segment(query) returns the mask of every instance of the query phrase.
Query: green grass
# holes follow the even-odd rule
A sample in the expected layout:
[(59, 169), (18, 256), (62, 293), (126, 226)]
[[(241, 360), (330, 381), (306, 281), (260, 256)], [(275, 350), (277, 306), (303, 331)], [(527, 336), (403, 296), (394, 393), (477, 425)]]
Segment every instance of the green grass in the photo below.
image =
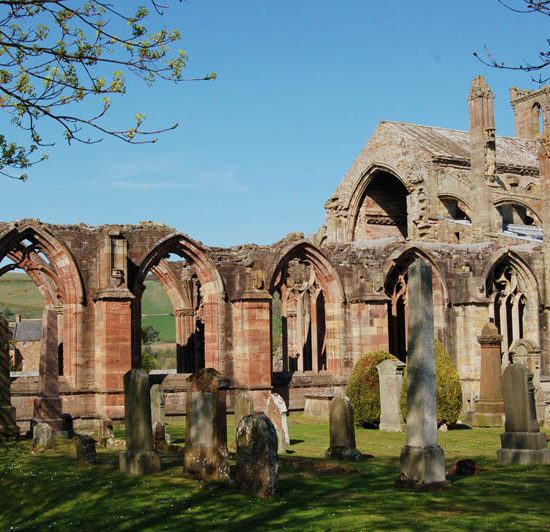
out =
[[(140, 477), (119, 474), (117, 467), (117, 451), (100, 451), (101, 464), (95, 467), (78, 468), (71, 442), (57, 441), (55, 450), (40, 456), (29, 455), (30, 442), (0, 445), (0, 476), (5, 495), (0, 516), (0, 530), (193, 530), (235, 530), (355, 531), (364, 530), (540, 530), (548, 528), (550, 513), (547, 502), (550, 495), (550, 465), (528, 466), (501, 466), (496, 463), (496, 451), (499, 446), (499, 430), (483, 429), (455, 430), (440, 434), (440, 442), (445, 452), (449, 469), (457, 459), (467, 457), (475, 459), (481, 468), (478, 476), (451, 478), (454, 487), (451, 491), (423, 493), (409, 491), (393, 486), (399, 474), (399, 452), (405, 441), (404, 434), (388, 434), (373, 430), (357, 429), (357, 442), (359, 450), (374, 456), (359, 464), (348, 464), (331, 474), (323, 474), (319, 464), (339, 464), (322, 458), (328, 445), (328, 426), (294, 414), (289, 417), (291, 439), (290, 452), (281, 462), (280, 473), (281, 496), (271, 500), (258, 499), (238, 492), (235, 486), (208, 486), (182, 475), (181, 458), (163, 456), (162, 473)], [(168, 428), (174, 442), (184, 442), (184, 423), (171, 423)], [(234, 448), (232, 425), (228, 427), (229, 448)]]
[(0, 278), (0, 313), (9, 310), (14, 314), (20, 314), (25, 318), (40, 318), (44, 307), (44, 301), (42, 295), (36, 286), (25, 273), (20, 273), (10, 272)]
[(157, 330), (159, 331), (160, 337), (160, 342), (167, 343), (176, 341), (175, 332), (175, 321), (174, 316), (152, 316), (151, 315), (142, 317), (142, 327), (149, 325), (153, 326)]

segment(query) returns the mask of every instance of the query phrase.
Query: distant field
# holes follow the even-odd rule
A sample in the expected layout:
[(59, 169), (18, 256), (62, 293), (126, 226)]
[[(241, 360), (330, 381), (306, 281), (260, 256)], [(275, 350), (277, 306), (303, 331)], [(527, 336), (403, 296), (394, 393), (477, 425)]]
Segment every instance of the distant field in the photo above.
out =
[(40, 292), (36, 286), (25, 273), (20, 273), (10, 272), (0, 278), (0, 312), (5, 313), (10, 310), (13, 314), (19, 314), (26, 318), (40, 318), (44, 307), (44, 301)]
[(142, 327), (150, 325), (160, 332), (160, 341), (164, 343), (170, 343), (176, 341), (175, 332), (175, 320), (174, 316), (143, 316), (142, 319)]

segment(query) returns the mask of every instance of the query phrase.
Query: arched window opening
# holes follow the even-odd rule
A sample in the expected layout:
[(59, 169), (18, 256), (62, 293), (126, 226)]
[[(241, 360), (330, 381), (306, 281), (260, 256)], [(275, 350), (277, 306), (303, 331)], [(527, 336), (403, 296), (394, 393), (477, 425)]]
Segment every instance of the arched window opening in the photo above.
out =
[(292, 372), (319, 372), (327, 369), (326, 343), (325, 302), (323, 290), (316, 277), (315, 271), (309, 262), (294, 257), (280, 271), (273, 290), (272, 319), (274, 340), (272, 345), (273, 371)]
[(544, 129), (543, 113), (541, 105), (539, 103), (535, 103), (532, 108), (532, 119), (533, 135), (536, 136), (542, 134)]
[(519, 277), (515, 268), (505, 260), (494, 268), (489, 283), (489, 295), (493, 302), (491, 309), (495, 324), (503, 338), (502, 347), (506, 353), (516, 340), (523, 338), (525, 326), (524, 322), (527, 299), (523, 291)]
[(353, 240), (369, 239), (368, 240), (390, 237), (407, 238), (407, 190), (398, 178), (387, 172), (377, 170), (371, 179), (363, 195), (356, 219)]
[(205, 366), (204, 345), (204, 325), (201, 286), (191, 261), (177, 253), (170, 253), (165, 255), (151, 267), (144, 281), (141, 300), (141, 368), (148, 371), (191, 373)]
[(454, 198), (440, 198), (440, 199), (444, 207), (443, 217), (451, 219), (457, 221), (471, 222), (470, 212), (467, 206), (463, 202), (458, 200)]

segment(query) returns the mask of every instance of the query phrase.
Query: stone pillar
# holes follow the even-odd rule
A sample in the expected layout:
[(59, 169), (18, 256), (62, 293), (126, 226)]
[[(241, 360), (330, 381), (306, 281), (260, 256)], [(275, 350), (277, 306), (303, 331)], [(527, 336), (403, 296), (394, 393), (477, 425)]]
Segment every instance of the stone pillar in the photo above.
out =
[(409, 316), (408, 329), (408, 385), (407, 408), (407, 444), (402, 450), (400, 459), (401, 465), (401, 473), (398, 484), (419, 489), (429, 489), (446, 487), (451, 484), (446, 480), (444, 454), (438, 442), (435, 364), (435, 347), (433, 313), (432, 271), (430, 266), (420, 259), (416, 259), (409, 268), (408, 289)]
[(495, 427), (502, 426), (504, 422), (504, 404), (502, 396), (501, 359), (501, 347), (502, 337), (494, 323), (488, 322), (483, 328), (481, 334), (477, 339), (481, 347), (480, 399), (476, 404), (476, 411), (472, 418), (472, 425), (478, 427)]
[(124, 374), (124, 397), (125, 419), (126, 450), (119, 455), (119, 461), (120, 471), (135, 474), (146, 474), (160, 471), (160, 457), (153, 449), (153, 440), (151, 420), (149, 377), (139, 369), (133, 369)]
[(177, 309), (174, 311), (176, 324), (177, 361), (177, 373), (190, 373), (196, 370), (194, 357), (195, 347), (194, 337), (196, 325), (195, 310), (190, 308), (188, 309)]
[(377, 366), (379, 377), (380, 401), (380, 421), (379, 430), (390, 432), (402, 432), (402, 419), (400, 405), (401, 390), (403, 378), (403, 373), (406, 365), (402, 361), (394, 359), (386, 359)]
[(11, 405), (10, 382), (10, 375), (9, 366), (10, 362), (9, 351), (9, 335), (8, 324), (4, 317), (0, 315), (0, 441), (19, 439), (20, 431), (16, 423), (16, 413), (15, 408)]
[(311, 296), (310, 321), (311, 339), (312, 367), (312, 372), (318, 373), (319, 369), (319, 356), (318, 333), (317, 299), (319, 295), (319, 291), (317, 293)]
[(151, 385), (150, 392), (151, 416), (151, 422), (153, 426), (158, 422), (165, 423), (165, 394), (162, 388), (161, 384), (156, 383)]
[(184, 470), (205, 481), (229, 481), (229, 461), (227, 445), (226, 399), (225, 390), (229, 388), (229, 379), (220, 375), (215, 369), (205, 367), (192, 375), (187, 379), (187, 393), (186, 426), (184, 461)]
[(58, 342), (58, 313), (54, 307), (46, 307), (43, 312), (42, 323), (42, 332), (40, 358), (38, 396), (34, 402), (33, 425), (40, 422), (49, 424), (56, 435), (60, 436), (63, 430), (62, 407), (62, 401), (59, 392)]
[(235, 401), (235, 405), (234, 424), (235, 430), (237, 430), (240, 420), (245, 417), (254, 413), (254, 402), (251, 395), (245, 392), (240, 392), (237, 396)]
[[(542, 354), (541, 367), (542, 374), (548, 374), (550, 371), (550, 238), (546, 237), (543, 241), (544, 277), (544, 292), (543, 311), (541, 319), (541, 334), (540, 332)], [(538, 157), (540, 170), (542, 206), (541, 210), (543, 228), (550, 228), (550, 128), (545, 128)]]

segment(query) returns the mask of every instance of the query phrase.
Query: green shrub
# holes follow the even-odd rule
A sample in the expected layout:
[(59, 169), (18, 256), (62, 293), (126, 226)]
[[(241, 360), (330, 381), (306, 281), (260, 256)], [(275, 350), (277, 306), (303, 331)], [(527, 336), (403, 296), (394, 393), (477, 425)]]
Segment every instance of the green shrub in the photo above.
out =
[(397, 358), (392, 355), (381, 350), (377, 350), (366, 354), (359, 359), (352, 372), (347, 387), (347, 394), (352, 404), (354, 411), (354, 420), (357, 425), (366, 426), (378, 425), (380, 421), (379, 377), (376, 367), (379, 363), (387, 359), (392, 359)]
[[(445, 424), (450, 425), (456, 423), (462, 407), (462, 391), (460, 379), (449, 355), (440, 341), (436, 339), (435, 344), (436, 372), (437, 417), (438, 426)], [(401, 392), (401, 400), (400, 402), (403, 419), (406, 419), (407, 411), (407, 370), (405, 370)]]

